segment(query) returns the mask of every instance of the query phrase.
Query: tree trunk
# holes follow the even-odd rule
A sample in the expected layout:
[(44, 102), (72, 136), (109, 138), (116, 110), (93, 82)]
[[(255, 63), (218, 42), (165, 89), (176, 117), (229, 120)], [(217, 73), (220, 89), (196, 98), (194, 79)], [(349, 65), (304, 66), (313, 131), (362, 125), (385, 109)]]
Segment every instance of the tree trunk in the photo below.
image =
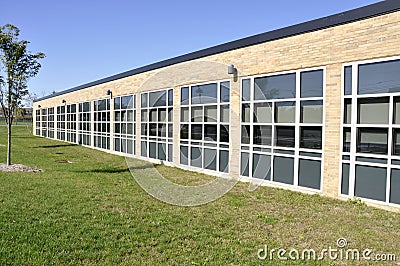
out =
[(8, 136), (7, 141), (8, 139), (7, 148), (7, 165), (10, 166), (11, 164), (11, 126), (8, 122), (7, 125), (7, 132)]

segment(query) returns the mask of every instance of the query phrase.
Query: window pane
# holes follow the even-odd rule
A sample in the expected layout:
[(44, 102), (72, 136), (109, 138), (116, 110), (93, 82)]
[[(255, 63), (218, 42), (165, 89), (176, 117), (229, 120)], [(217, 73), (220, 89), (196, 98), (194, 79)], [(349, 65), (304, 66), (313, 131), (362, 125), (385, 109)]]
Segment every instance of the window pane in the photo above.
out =
[(182, 146), (180, 148), (180, 163), (184, 165), (188, 165), (188, 147)]
[(294, 123), (295, 121), (295, 110), (296, 112), (295, 102), (278, 102), (276, 103), (275, 114), (275, 122), (278, 123)]
[(220, 150), (219, 153), (220, 157), (219, 158), (219, 171), (222, 172), (228, 173), (229, 171), (229, 151), (224, 150)]
[(345, 195), (349, 195), (349, 178), (350, 164), (344, 164), (346, 163), (342, 164), (342, 178), (341, 189), (341, 193)]
[[(118, 97), (114, 99), (114, 108), (115, 110), (120, 109), (120, 97)], [(81, 105), (80, 108), (81, 110)]]
[(393, 151), (392, 149), (393, 155), (400, 155), (400, 129), (393, 129)]
[(267, 155), (255, 154), (253, 156), (253, 177), (266, 180), (270, 180), (271, 176), (270, 177), (271, 171), (271, 156)]
[(242, 82), (242, 101), (250, 101), (250, 86), (251, 84), (250, 79), (243, 79)]
[(132, 108), (133, 104), (132, 100), (132, 96), (123, 96), (121, 99), (121, 109), (123, 109)]
[(148, 97), (147, 93), (143, 93), (142, 95), (141, 93), (141, 105), (142, 109), (144, 107), (146, 108), (148, 106), (147, 103), (147, 99), (148, 101), (147, 97)]
[(358, 100), (358, 124), (389, 124), (389, 97), (382, 97), (380, 98), (367, 98)]
[(168, 106), (173, 106), (173, 89), (169, 89), (171, 90), (168, 90)]
[(204, 141), (217, 141), (217, 125), (205, 125), (204, 128), (205, 128)]
[(207, 84), (203, 85), (192, 86), (191, 89), (192, 104), (217, 103), (217, 86), (216, 82), (211, 84)]
[(400, 97), (394, 97), (394, 105), (393, 114), (394, 118), (393, 119), (393, 123), (398, 124), (400, 124)]
[(254, 106), (254, 122), (263, 123), (271, 123), (272, 121), (272, 110), (271, 103), (255, 103)]
[(156, 148), (157, 146), (155, 142), (149, 142), (149, 157), (155, 159), (157, 158), (157, 152)]
[(187, 125), (182, 125), (181, 127), (180, 134), (180, 138), (183, 139), (188, 139), (189, 137), (189, 126)]
[(203, 139), (202, 132), (202, 125), (191, 125), (191, 139), (196, 140), (201, 140)]
[(400, 92), (400, 60), (393, 61), (384, 62), (361, 65), (359, 66), (358, 89), (358, 94), (370, 94), (383, 93)]
[(149, 125), (149, 135), (152, 136), (157, 136), (157, 125), (156, 123), (152, 123), (150, 124)]
[(220, 102), (229, 102), (230, 100), (230, 82), (228, 81), (226, 82), (224, 82), (220, 83), (221, 88), (220, 89)]
[(204, 113), (205, 122), (217, 122), (217, 106), (205, 106), (204, 109), (205, 115)]
[(193, 147), (191, 149), (191, 157), (190, 155), (191, 161), (191, 166), (202, 168), (202, 157), (201, 148)]
[(212, 170), (216, 170), (217, 164), (217, 150), (209, 149), (204, 149), (204, 168), (207, 169)]
[(304, 123), (322, 123), (323, 117), (323, 101), (302, 101), (301, 104), (301, 122)]
[(166, 106), (166, 91), (164, 90), (165, 91), (151, 92), (149, 94), (149, 106), (153, 107)]
[(229, 126), (225, 125), (221, 125), (220, 128), (220, 142), (224, 142), (229, 143)]
[(274, 76), (257, 78), (254, 80), (255, 84), (254, 93), (254, 100), (274, 99), (278, 99), (295, 98), (296, 96), (296, 74), (294, 73), (292, 74), (287, 74)]
[(242, 104), (242, 122), (250, 122), (250, 104)]
[(241, 128), (241, 143), (244, 144), (250, 144), (250, 125), (243, 125)]
[(159, 109), (158, 110), (158, 121), (160, 122), (164, 122), (166, 121), (166, 117), (167, 113), (166, 114), (166, 109), (162, 108), (161, 108)]
[(157, 109), (152, 109), (150, 110), (149, 121), (153, 122), (157, 122)]
[(271, 145), (272, 133), (272, 126), (267, 126), (261, 125), (263, 126), (253, 126), (254, 129), (253, 144), (260, 145), (266, 145), (270, 146)]
[(299, 159), (299, 186), (306, 187), (314, 189), (320, 189), (321, 177), (321, 161), (311, 160)]
[(388, 133), (388, 129), (374, 128), (359, 128), (358, 131), (357, 148), (357, 152), (362, 153), (370, 153), (383, 154), (387, 154), (388, 149), (387, 145)]
[(147, 110), (142, 110), (141, 113), (141, 120), (142, 122), (146, 122), (147, 120)]
[(273, 181), (278, 182), (289, 184), (293, 184), (294, 182), (294, 159), (292, 158), (283, 157), (275, 156), (274, 159), (273, 180)]
[(189, 108), (187, 107), (185, 108), (181, 108), (181, 122), (189, 122)]
[(201, 107), (192, 107), (191, 110), (191, 121), (194, 122), (203, 122), (203, 107), (199, 106)]
[(300, 148), (315, 149), (322, 149), (322, 127), (301, 127), (300, 146)]
[(229, 112), (230, 110), (229, 105), (221, 105), (220, 108), (220, 122), (224, 123), (228, 123), (229, 121)]
[(352, 110), (351, 112), (352, 106), (352, 100), (350, 99), (345, 99), (344, 102), (344, 124), (351, 124), (351, 118)]
[(352, 93), (352, 66), (348, 66), (344, 68), (344, 94), (347, 95), (351, 95)]
[(323, 95), (323, 70), (317, 70), (315, 71), (302, 72), (301, 75), (301, 96), (302, 98), (307, 97), (322, 97)]
[(168, 108), (168, 120), (169, 122), (173, 122), (173, 108)]
[(147, 157), (147, 142), (143, 141), (141, 143), (141, 156), (143, 157)]
[(400, 204), (400, 170), (396, 169), (392, 169), (391, 174), (390, 196), (390, 200), (389, 198), (390, 203)]
[(295, 145), (295, 127), (293, 126), (276, 126), (276, 133), (275, 140), (276, 146), (287, 147), (294, 147)]
[(368, 166), (356, 165), (355, 188), (355, 196), (365, 198), (377, 200), (382, 201), (386, 201), (386, 169), (384, 168), (372, 167)]
[(343, 128), (343, 152), (350, 152), (351, 142), (351, 128)]
[(157, 159), (162, 160), (166, 160), (166, 144), (164, 143), (158, 143), (158, 155)]
[(188, 105), (189, 103), (189, 88), (187, 87), (182, 87), (181, 90), (181, 104), (184, 105)]
[(249, 154), (247, 153), (243, 153), (242, 151), (241, 156), (241, 175), (244, 176), (249, 176)]

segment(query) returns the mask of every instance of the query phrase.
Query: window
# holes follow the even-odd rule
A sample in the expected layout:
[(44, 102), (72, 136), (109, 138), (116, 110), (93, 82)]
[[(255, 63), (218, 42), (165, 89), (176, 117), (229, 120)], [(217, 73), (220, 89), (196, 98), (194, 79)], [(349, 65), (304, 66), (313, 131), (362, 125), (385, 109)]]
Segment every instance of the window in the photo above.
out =
[(36, 130), (36, 136), (40, 136), (41, 134), (41, 119), (40, 110), (36, 110), (36, 122), (35, 126)]
[(300, 70), (285, 74), (246, 78), (242, 79), (241, 124), (241, 156), (240, 161), (241, 165), (240, 174), (244, 176), (312, 189), (320, 190), (322, 174), (322, 146), (324, 107), (324, 70), (320, 68), (309, 70)]
[(119, 152), (126, 154), (135, 154), (136, 126), (135, 128), (136, 110), (136, 99), (135, 95), (127, 95), (127, 96), (114, 97), (114, 151)]
[(76, 143), (76, 133), (77, 135), (76, 126), (77, 121), (76, 108), (76, 104), (70, 104), (72, 105), (67, 105), (66, 120), (66, 141), (74, 143)]
[(51, 138), (55, 138), (55, 134), (54, 129), (55, 129), (54, 118), (54, 107), (50, 108), (49, 107), (47, 111), (48, 113), (48, 137)]
[(81, 145), (91, 146), (91, 103), (89, 102), (82, 102), (84, 103), (79, 103), (79, 138), (78, 143)]
[(47, 110), (46, 108), (41, 110), (41, 136), (43, 137), (47, 137), (47, 128), (48, 124), (47, 119)]
[[(400, 78), (400, 59), (393, 60), (352, 63), (344, 66), (343, 99), (344, 103), (343, 118), (343, 139), (341, 177), (341, 194), (350, 197), (356, 196), (361, 198), (384, 202), (388, 204), (400, 204), (400, 184), (399, 180), (400, 166)], [(356, 117), (351, 116), (356, 113)]]
[(65, 136), (66, 128), (65, 121), (66, 119), (65, 114), (66, 110), (66, 106), (58, 106), (57, 109), (57, 139), (60, 140), (66, 140)]
[(104, 99), (100, 100), (94, 101), (94, 131), (93, 129), (94, 137), (94, 146), (103, 149), (109, 150), (110, 148), (110, 99)]
[[(173, 89), (165, 89), (141, 94), (141, 156), (147, 158), (163, 161), (167, 161), (172, 162), (173, 156)], [(189, 119), (189, 112), (184, 113), (180, 119)], [(189, 98), (184, 96), (180, 101), (187, 101)], [(181, 131), (181, 135), (185, 133)]]
[[(230, 81), (222, 81), (213, 83), (194, 85), (181, 88), (181, 103), (180, 114), (181, 120), (180, 126), (181, 130), (180, 135), (181, 142), (180, 143), (180, 164), (190, 167), (200, 168), (220, 172), (229, 172), (229, 135), (230, 113)], [(190, 99), (190, 105), (187, 99)]]

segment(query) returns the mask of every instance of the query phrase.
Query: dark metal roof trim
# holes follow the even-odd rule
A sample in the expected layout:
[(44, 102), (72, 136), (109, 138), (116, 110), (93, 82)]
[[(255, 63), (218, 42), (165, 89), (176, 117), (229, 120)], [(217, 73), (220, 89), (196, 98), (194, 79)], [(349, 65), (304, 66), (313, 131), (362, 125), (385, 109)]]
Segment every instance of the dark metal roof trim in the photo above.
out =
[(258, 44), (297, 35), (332, 27), (364, 19), (394, 12), (400, 10), (400, 0), (387, 0), (363, 7), (340, 13), (322, 18), (279, 29), (233, 41), (179, 56), (141, 67), (118, 74), (85, 84), (37, 99), (35, 102), (51, 98), (79, 90), (116, 80), (149, 71), (200, 58), (225, 52)]

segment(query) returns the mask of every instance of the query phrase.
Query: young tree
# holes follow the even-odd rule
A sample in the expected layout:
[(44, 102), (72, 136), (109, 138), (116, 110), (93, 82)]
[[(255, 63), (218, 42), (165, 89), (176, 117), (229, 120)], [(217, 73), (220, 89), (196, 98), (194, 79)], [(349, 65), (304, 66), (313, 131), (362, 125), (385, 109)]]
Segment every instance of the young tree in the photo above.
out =
[(34, 54), (27, 50), (28, 41), (18, 39), (19, 35), (19, 30), (15, 25), (7, 24), (4, 26), (0, 27), (0, 103), (6, 121), (8, 138), (7, 149), (7, 165), (11, 165), (11, 142), (12, 126), (16, 110), (21, 104), (23, 98), (29, 94), (28, 92), (27, 83), (30, 78), (37, 75), (41, 66), (38, 61), (46, 56), (42, 53), (38, 53)]

